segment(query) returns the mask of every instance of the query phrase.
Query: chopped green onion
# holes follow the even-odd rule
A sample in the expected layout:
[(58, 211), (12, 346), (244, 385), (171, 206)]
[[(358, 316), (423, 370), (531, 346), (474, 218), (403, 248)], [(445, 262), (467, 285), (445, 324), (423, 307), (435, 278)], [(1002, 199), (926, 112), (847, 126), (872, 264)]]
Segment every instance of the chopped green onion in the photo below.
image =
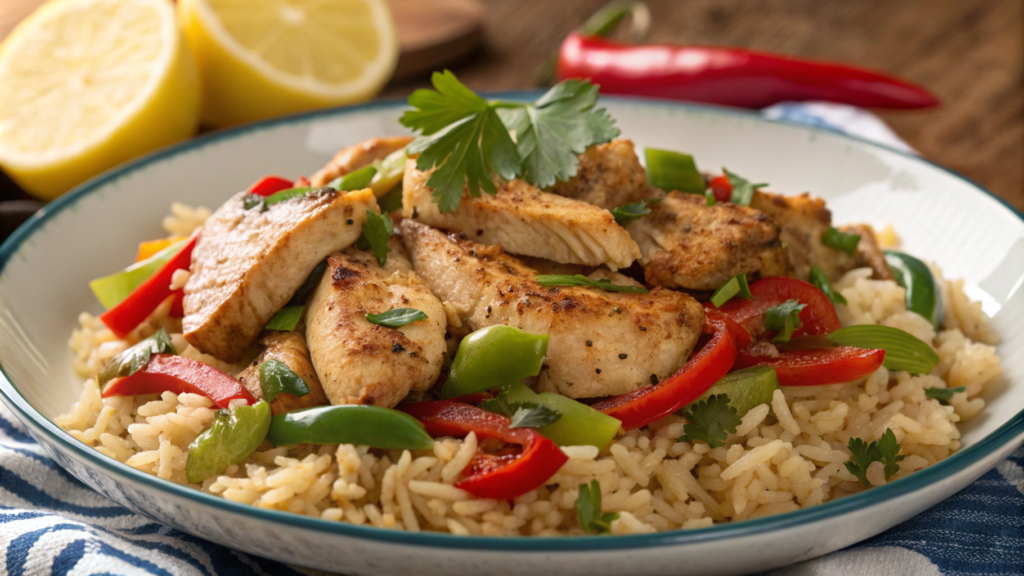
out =
[(718, 308), (736, 296), (749, 300), (753, 300), (745, 274), (740, 274), (731, 278), (719, 287), (712, 295), (710, 301)]
[(884, 251), (885, 260), (897, 284), (905, 289), (906, 310), (914, 312), (929, 320), (936, 329), (941, 329), (944, 318), (944, 309), (941, 292), (928, 266), (920, 260), (905, 253), (894, 251)]
[(158, 252), (149, 258), (134, 264), (117, 273), (91, 281), (89, 285), (97, 298), (106, 309), (112, 308), (118, 304), (174, 257), (184, 246), (187, 240), (182, 240)]
[(771, 342), (778, 343), (784, 343), (790, 340), (795, 329), (802, 325), (798, 314), (807, 306), (794, 299), (789, 299), (782, 303), (767, 310), (765, 314), (765, 325), (767, 329), (779, 331)]
[(849, 255), (854, 253), (861, 238), (860, 235), (842, 232), (831, 226), (823, 235), (823, 243), (827, 246), (836, 250), (841, 251)]
[(947, 405), (954, 394), (966, 391), (966, 385), (954, 388), (946, 389), (936, 387), (925, 389), (925, 393), (926, 397), (936, 399), (942, 404)]
[(711, 189), (707, 189), (704, 194), (706, 199), (706, 206), (715, 206), (716, 202), (713, 191)]
[(339, 191), (349, 191), (360, 190), (368, 187), (373, 178), (377, 173), (377, 168), (371, 165), (368, 165), (332, 180), (332, 181), (326, 185)]
[(820, 290), (835, 304), (847, 304), (847, 300), (837, 291), (833, 289), (823, 271), (817, 265), (811, 265), (809, 277), (810, 283)]
[(904, 331), (896, 328), (878, 325), (856, 325), (842, 328), (830, 334), (828, 338), (839, 345), (871, 349), (884, 349), (886, 353), (883, 365), (890, 370), (905, 371), (915, 374), (927, 374), (939, 363), (939, 356), (927, 343)]
[(643, 216), (651, 213), (650, 206), (661, 201), (664, 197), (658, 197), (648, 200), (644, 200), (628, 203), (620, 207), (614, 208), (610, 211), (614, 217), (616, 222), (620, 224), (626, 224)]
[(297, 306), (287, 306), (278, 311), (272, 319), (265, 326), (266, 330), (287, 331), (293, 331), (302, 317), (304, 310), (304, 306), (299, 305)]
[(263, 398), (268, 402), (272, 402), (280, 393), (288, 393), (298, 397), (304, 396), (310, 392), (308, 385), (300, 376), (284, 363), (276, 359), (271, 359), (260, 364), (259, 369), (260, 382)]
[(397, 186), (396, 186), (379, 199), (378, 203), (382, 214), (389, 214), (402, 208), (403, 204), (403, 186), (400, 181)]
[(394, 328), (400, 327), (410, 323), (422, 320), (429, 318), (425, 313), (419, 310), (411, 308), (400, 308), (387, 311), (380, 314), (366, 314), (365, 317), (368, 321), (374, 324)]
[(768, 183), (759, 183), (755, 184), (723, 167), (723, 171), (730, 183), (732, 190), (730, 202), (734, 204), (749, 206), (753, 198), (753, 194), (757, 188), (768, 186)]
[(703, 195), (706, 187), (703, 175), (699, 172), (691, 155), (667, 150), (648, 148), (645, 151), (648, 179), (651, 186), (667, 191), (677, 191), (686, 193)]
[(649, 293), (647, 289), (642, 287), (618, 285), (613, 283), (608, 279), (603, 279), (595, 281), (580, 274), (574, 275), (537, 275), (534, 279), (544, 287), (561, 286), (582, 286), (598, 288), (614, 292)]

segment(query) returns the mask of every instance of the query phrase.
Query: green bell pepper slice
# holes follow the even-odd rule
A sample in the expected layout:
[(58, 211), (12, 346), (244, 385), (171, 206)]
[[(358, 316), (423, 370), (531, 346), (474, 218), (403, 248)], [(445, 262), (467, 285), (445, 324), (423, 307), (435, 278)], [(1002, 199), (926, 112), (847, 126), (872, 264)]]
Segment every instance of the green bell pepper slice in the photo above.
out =
[(377, 169), (375, 174), (369, 184), (377, 197), (381, 197), (399, 185), (403, 180), (407, 158), (407, 151), (405, 147), (390, 154), (383, 159), (376, 165)]
[(349, 191), (360, 190), (367, 187), (378, 172), (376, 167), (369, 165), (353, 171), (343, 176), (338, 177), (326, 185), (340, 191)]
[(495, 325), (475, 331), (464, 338), (461, 342), (452, 365), (449, 377), (442, 390), (442, 399), (448, 399), (489, 389), (539, 374), (548, 344), (548, 335), (529, 334), (517, 328), (504, 325)]
[(930, 270), (924, 262), (910, 255), (896, 251), (884, 251), (885, 260), (897, 283), (906, 289), (906, 306), (908, 310), (919, 314), (932, 323), (936, 329), (941, 329), (944, 318), (944, 308), (940, 291)]
[(547, 392), (538, 394), (521, 383), (514, 383), (508, 386), (507, 402), (527, 402), (545, 406), (561, 413), (561, 418), (555, 422), (537, 429), (540, 434), (561, 446), (571, 446), (592, 445), (602, 450), (609, 444), (621, 427), (621, 422), (617, 419), (560, 394)]
[(220, 410), (216, 416), (213, 425), (197, 437), (189, 447), (186, 465), (186, 478), (189, 483), (199, 483), (226, 470), (230, 465), (240, 463), (255, 450), (267, 435), (271, 422), (271, 412), (269, 404), (264, 400), (252, 405)]
[(92, 281), (88, 284), (97, 298), (104, 307), (109, 310), (118, 304), (160, 269), (183, 248), (188, 240), (181, 240), (158, 252), (149, 258), (136, 263), (119, 272)]
[(743, 417), (748, 411), (762, 404), (771, 404), (774, 392), (779, 386), (775, 369), (771, 367), (760, 366), (738, 370), (728, 374), (717, 382), (702, 395), (678, 412), (679, 414), (701, 401), (705, 401), (713, 395), (724, 394), (728, 396), (730, 405), (737, 410), (739, 416)]
[(401, 450), (425, 450), (433, 448), (433, 440), (426, 432), (424, 426), (417, 419), (400, 411), (369, 405), (338, 405), (316, 407), (293, 411), (272, 417), (267, 438), (274, 446), (304, 444), (348, 444), (365, 445), (375, 448)]

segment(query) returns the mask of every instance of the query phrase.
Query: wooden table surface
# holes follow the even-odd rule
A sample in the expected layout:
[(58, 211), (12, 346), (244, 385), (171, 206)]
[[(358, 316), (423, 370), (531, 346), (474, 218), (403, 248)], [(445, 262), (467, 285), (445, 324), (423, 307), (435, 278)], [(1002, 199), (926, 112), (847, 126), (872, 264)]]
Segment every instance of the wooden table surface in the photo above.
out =
[[(942, 107), (931, 111), (882, 114), (898, 134), (927, 158), (963, 174), (1024, 210), (1024, 0), (860, 0), (853, 2), (810, 0), (646, 0), (652, 12), (650, 41), (698, 44), (721, 44), (845, 62), (884, 70), (928, 87), (943, 100)], [(474, 58), (451, 69), (474, 90), (503, 90), (529, 87), (537, 65), (560, 44), (560, 39), (607, 0), (489, 0), (485, 2), (485, 47)], [(383, 95), (400, 96), (427, 83), (422, 81), (390, 84)]]

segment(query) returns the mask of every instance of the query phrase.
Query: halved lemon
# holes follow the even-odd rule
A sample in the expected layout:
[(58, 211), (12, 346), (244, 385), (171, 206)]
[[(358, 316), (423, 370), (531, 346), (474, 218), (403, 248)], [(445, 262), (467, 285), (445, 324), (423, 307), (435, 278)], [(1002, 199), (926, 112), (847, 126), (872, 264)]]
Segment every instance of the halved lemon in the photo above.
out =
[(283, 114), (366, 100), (376, 95), (390, 77), (397, 61), (398, 47), (395, 29), (385, 0), (180, 0), (178, 4), (180, 20), (199, 67), (203, 96), (203, 121), (214, 126), (228, 126)]
[(192, 135), (198, 125), (199, 91), (196, 70), (177, 25), (173, 6), (165, 0), (52, 0), (19, 24), (0, 47), (0, 165), (22, 188), (44, 199), (52, 199), (93, 175), (133, 157)]

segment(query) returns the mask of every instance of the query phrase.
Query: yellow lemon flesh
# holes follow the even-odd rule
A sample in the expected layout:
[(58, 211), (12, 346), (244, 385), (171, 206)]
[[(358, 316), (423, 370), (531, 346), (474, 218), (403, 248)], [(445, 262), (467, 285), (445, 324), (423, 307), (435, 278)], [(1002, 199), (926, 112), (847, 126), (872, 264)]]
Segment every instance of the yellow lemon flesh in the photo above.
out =
[(0, 165), (22, 188), (43, 199), (52, 199), (100, 172), (146, 152), (189, 137), (196, 131), (199, 107), (199, 89), (196, 68), (177, 26), (173, 7), (165, 0), (51, 0), (18, 25), (0, 47)]
[(185, 35), (196, 57), (203, 91), (203, 121), (214, 126), (222, 127), (290, 113), (366, 100), (376, 95), (390, 77), (397, 61), (398, 49), (395, 29), (385, 0), (178, 0), (178, 10)]

